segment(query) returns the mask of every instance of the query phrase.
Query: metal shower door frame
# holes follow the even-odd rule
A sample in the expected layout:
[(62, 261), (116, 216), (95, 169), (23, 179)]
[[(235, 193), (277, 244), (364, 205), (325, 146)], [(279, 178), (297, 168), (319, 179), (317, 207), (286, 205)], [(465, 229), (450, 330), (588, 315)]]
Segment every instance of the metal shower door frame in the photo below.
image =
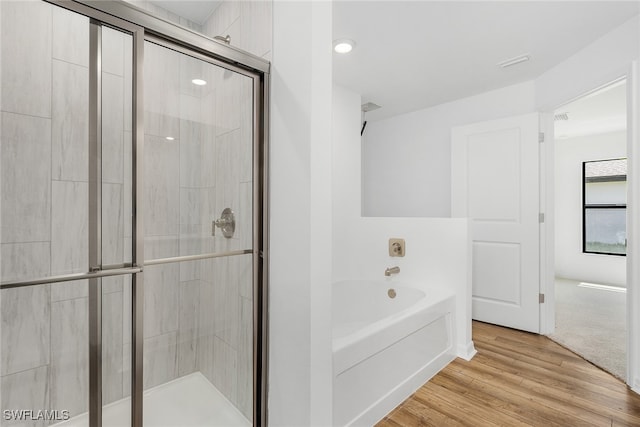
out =
[[(230, 253), (218, 253), (154, 260), (145, 265), (237, 255), (249, 253), (253, 254), (253, 421), (255, 425), (266, 425), (267, 362), (268, 222), (268, 136), (270, 63), (265, 60), (154, 16), (123, 1), (83, 0), (42, 0), (90, 18), (89, 112), (89, 272), (78, 273), (2, 283), (0, 289), (16, 288), (48, 283), (58, 283), (84, 279), (89, 280), (89, 422), (91, 427), (102, 427), (102, 277), (125, 275), (132, 275), (132, 290), (131, 417), (131, 426), (143, 427), (143, 389), (144, 239), (142, 213), (144, 130), (143, 78), (144, 42), (150, 41), (244, 75), (253, 79), (253, 232), (252, 249)], [(132, 123), (134, 128), (132, 143), (132, 263), (117, 265), (102, 265), (102, 229), (101, 164), (102, 160), (101, 109), (101, 29), (104, 26), (130, 34), (132, 38), (133, 61), (132, 66)]]

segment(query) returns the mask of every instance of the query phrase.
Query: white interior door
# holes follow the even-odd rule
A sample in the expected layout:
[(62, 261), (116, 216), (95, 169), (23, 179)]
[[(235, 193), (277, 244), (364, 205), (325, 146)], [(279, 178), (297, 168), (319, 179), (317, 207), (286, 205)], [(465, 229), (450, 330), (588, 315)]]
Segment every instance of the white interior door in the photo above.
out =
[(473, 255), (472, 268), (472, 307), (474, 319), (495, 324), (538, 333), (539, 325), (539, 156), (538, 130), (539, 119), (537, 113), (452, 128), (452, 217), (468, 217), (471, 222)]

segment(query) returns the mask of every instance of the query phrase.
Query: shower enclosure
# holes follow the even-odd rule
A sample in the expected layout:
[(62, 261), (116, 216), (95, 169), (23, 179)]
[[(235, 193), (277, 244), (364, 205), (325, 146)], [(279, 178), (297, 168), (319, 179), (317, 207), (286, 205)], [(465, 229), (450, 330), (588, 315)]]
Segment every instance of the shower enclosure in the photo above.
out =
[(0, 2), (1, 60), (0, 184), (1, 262), (0, 426), (261, 425), (265, 420), (266, 210), (265, 204), (268, 62), (152, 16), (123, 2), (4, 0)]

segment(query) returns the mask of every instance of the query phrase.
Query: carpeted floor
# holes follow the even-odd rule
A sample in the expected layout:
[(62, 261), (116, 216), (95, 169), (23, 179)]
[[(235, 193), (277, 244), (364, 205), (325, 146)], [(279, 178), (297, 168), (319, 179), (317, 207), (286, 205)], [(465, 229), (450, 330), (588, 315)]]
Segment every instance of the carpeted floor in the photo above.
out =
[(548, 337), (621, 379), (626, 379), (626, 293), (578, 286), (580, 282), (563, 279), (556, 279), (556, 332)]

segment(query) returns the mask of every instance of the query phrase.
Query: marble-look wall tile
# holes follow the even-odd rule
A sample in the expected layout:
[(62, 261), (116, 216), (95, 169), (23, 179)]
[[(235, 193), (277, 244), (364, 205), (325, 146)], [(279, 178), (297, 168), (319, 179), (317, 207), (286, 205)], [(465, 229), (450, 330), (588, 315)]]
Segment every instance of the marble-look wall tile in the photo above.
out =
[(122, 330), (122, 362), (122, 397), (126, 397), (131, 395), (131, 350), (132, 336), (131, 311), (132, 303), (131, 298), (132, 280), (132, 276), (126, 276), (124, 279), (125, 283), (121, 294), (122, 298), (122, 322), (121, 326)]
[(123, 386), (123, 330), (122, 326), (123, 322), (123, 296), (121, 292), (103, 293), (102, 299), (103, 309), (103, 314), (102, 318), (103, 326), (102, 366), (103, 384), (102, 388), (103, 394), (103, 404), (107, 404), (122, 398)]
[(51, 118), (51, 69), (52, 45), (51, 41), (52, 25), (52, 5), (39, 1), (1, 1), (0, 5), (2, 9), (0, 15), (0, 23), (1, 35), (0, 39), (1, 88), (0, 92), (2, 96), (0, 102), (2, 111), (48, 118)]
[[(50, 241), (51, 177), (51, 120), (8, 113), (2, 113), (1, 158), (2, 182), (1, 231), (2, 243), (46, 241)], [(15, 2), (2, 2), (3, 5)]]
[[(180, 221), (181, 235), (188, 237), (192, 236), (194, 231), (199, 231), (200, 228), (194, 226), (199, 226), (201, 220), (203, 207), (201, 190), (198, 188), (188, 188), (182, 187), (180, 190)], [(180, 254), (184, 254), (182, 249)]]
[[(200, 222), (202, 208), (201, 195), (200, 189), (194, 188), (180, 188), (180, 255), (195, 255), (203, 253), (201, 233), (202, 226)], [(180, 268), (180, 281), (195, 280), (199, 278), (199, 263), (181, 263)]]
[(24, 288), (4, 289), (2, 293), (0, 312), (1, 322), (1, 354), (0, 375), (5, 375), (49, 364), (50, 357), (50, 292), (49, 285), (38, 285)]
[(198, 338), (197, 334), (199, 305), (200, 281), (189, 281), (180, 283), (180, 309), (178, 339), (178, 375), (181, 376), (197, 371), (197, 346)]
[(253, 389), (253, 304), (251, 300), (245, 298), (241, 298), (241, 305), (240, 320), (241, 324), (239, 344), (237, 352), (237, 368), (238, 406), (241, 411), (248, 419), (252, 419)]
[(203, 186), (201, 178), (201, 172), (203, 168), (203, 162), (207, 162), (207, 158), (201, 158), (202, 132), (203, 125), (201, 123), (185, 120), (180, 120), (180, 187), (198, 188)]
[(53, 60), (53, 80), (51, 138), (52, 148), (52, 178), (56, 180), (83, 181), (88, 181), (88, 68), (57, 60)]
[(240, 145), (239, 149), (240, 153), (240, 162), (239, 166), (240, 170), (239, 176), (240, 182), (249, 182), (253, 180), (253, 108), (253, 89), (252, 80), (248, 79), (243, 79), (241, 85), (240, 110), (240, 138), (238, 142)]
[(124, 76), (124, 46), (125, 34), (117, 30), (106, 27), (102, 27), (102, 71), (119, 76)]
[(213, 13), (203, 26), (203, 28), (206, 34), (212, 37), (218, 35), (226, 34), (225, 32), (235, 21), (239, 19), (240, 13), (240, 2), (234, 1), (223, 1)]
[(236, 213), (236, 230), (234, 237), (238, 239), (241, 248), (246, 249), (251, 249), (253, 244), (252, 240), (253, 234), (253, 185), (251, 182), (239, 183), (238, 206)]
[(103, 294), (122, 292), (123, 288), (123, 284), (127, 276), (113, 276), (111, 277), (104, 277), (102, 280), (102, 290)]
[[(222, 211), (216, 209), (216, 187), (207, 187), (200, 189), (202, 205), (200, 222), (202, 227), (200, 236), (205, 240), (202, 241), (203, 251), (209, 252), (213, 252), (213, 247), (211, 247), (207, 244), (213, 243), (214, 238), (211, 234), (211, 224), (213, 220), (220, 218)], [(216, 228), (216, 236), (221, 236), (221, 231)]]
[(144, 165), (144, 193), (145, 213), (144, 218), (145, 236), (162, 235), (178, 235), (179, 211), (180, 206), (179, 177), (179, 145), (177, 141), (168, 141), (163, 138), (147, 136), (145, 142)]
[(257, 56), (262, 56), (266, 53), (271, 50), (272, 42), (272, 0), (252, 0), (239, 2), (240, 28), (240, 38), (238, 46), (242, 49)]
[(53, 275), (83, 272), (88, 272), (88, 182), (53, 181), (51, 184), (52, 188), (51, 233), (51, 269)]
[(249, 78), (228, 70), (224, 70), (222, 76), (218, 83), (219, 86), (216, 98), (216, 135), (222, 135), (239, 128), (241, 123), (240, 117), (241, 97), (241, 87), (243, 79)]
[(180, 21), (179, 23), (180, 25), (197, 32), (201, 33), (203, 32), (202, 27), (200, 24), (191, 21), (185, 18), (181, 17), (180, 16)]
[[(181, 55), (179, 59), (180, 71), (180, 92), (185, 95), (188, 95), (192, 97), (200, 98), (202, 94), (207, 88), (204, 86), (196, 85), (192, 83), (192, 79), (201, 79), (207, 81), (207, 84), (212, 84), (207, 79), (203, 71), (204, 67), (210, 66), (209, 64), (187, 55)], [(199, 117), (195, 119), (188, 119), (199, 121)], [(183, 114), (182, 119), (186, 118)]]
[(124, 89), (124, 85), (122, 77), (103, 72), (102, 79), (102, 181), (110, 183), (118, 183), (122, 184), (124, 178), (123, 171), (124, 147), (123, 143), (124, 137), (124, 101), (123, 97)]
[[(132, 199), (133, 179), (132, 175), (133, 171), (132, 155), (133, 149), (131, 132), (124, 131), (124, 136), (124, 189), (123, 187), (124, 195), (124, 233), (125, 237), (132, 238), (132, 224), (133, 214)], [(125, 259), (130, 260), (130, 256)]]
[(215, 135), (215, 127), (213, 127), (217, 122), (216, 107), (216, 99), (218, 91), (220, 87), (219, 83), (225, 70), (219, 66), (209, 65), (202, 69), (206, 79), (212, 83), (203, 87), (203, 91), (201, 94), (201, 122), (203, 125), (212, 126), (213, 132)]
[(124, 130), (130, 132), (132, 131), (132, 123), (133, 89), (133, 52), (133, 38), (129, 35), (124, 35), (123, 57), (124, 59), (124, 91), (123, 95), (124, 103)]
[(130, 342), (123, 344), (123, 363), (122, 384), (123, 388), (122, 393), (123, 398), (132, 396), (131, 395), (131, 344)]
[(175, 331), (166, 334), (160, 335), (145, 339), (144, 344), (145, 348), (144, 357), (144, 365), (145, 369), (144, 382), (144, 388), (147, 389), (177, 378), (177, 332)]
[[(2, 410), (17, 410), (32, 409), (36, 410), (55, 409), (61, 410), (67, 408), (59, 408), (51, 407), (49, 403), (49, 369), (47, 365), (36, 368), (1, 377), (0, 392), (2, 396)], [(49, 424), (46, 420), (23, 421), (6, 421), (3, 416), (2, 422), (2, 426), (10, 427), (43, 427)]]
[[(214, 366), (213, 353), (213, 349), (215, 333), (214, 324), (214, 293), (213, 282), (201, 280), (199, 285), (200, 289), (199, 300), (200, 307), (198, 315), (198, 328), (197, 357), (198, 369), (211, 381), (213, 381), (213, 370)], [(215, 264), (214, 260), (206, 260)]]
[(238, 278), (238, 294), (243, 298), (253, 300), (253, 256), (250, 254), (241, 256), (233, 257), (233, 265), (231, 268), (233, 276)]
[(88, 411), (89, 376), (88, 363), (89, 359), (88, 320), (88, 300), (84, 298), (69, 300), (51, 303), (51, 404), (53, 408), (63, 408), (69, 410), (72, 417)]
[(102, 259), (104, 265), (124, 263), (124, 218), (125, 214), (124, 209), (123, 185), (103, 183), (102, 188)]
[(29, 279), (45, 277), (50, 275), (50, 242), (35, 242), (33, 243), (23, 243), (1, 244), (1, 251), (2, 281), (9, 281)]
[(215, 148), (216, 209), (222, 211), (225, 207), (229, 207), (234, 211), (238, 209), (239, 201), (239, 196), (240, 174), (239, 168), (240, 162), (240, 133), (238, 129), (234, 131), (217, 137)]
[(54, 302), (72, 299), (83, 298), (88, 296), (88, 288), (89, 284), (88, 280), (80, 280), (78, 281), (64, 282), (51, 284), (51, 302)]
[(224, 341), (233, 348), (237, 348), (238, 343), (240, 324), (239, 325), (240, 300), (238, 292), (238, 278), (232, 276), (230, 268), (230, 260), (227, 260), (220, 272), (222, 273), (222, 280), (214, 280), (214, 304), (213, 308), (214, 314), (215, 335)]
[(129, 275), (124, 277), (124, 285), (122, 291), (122, 305), (123, 309), (122, 320), (122, 335), (124, 344), (131, 343), (132, 335), (131, 326), (131, 316), (132, 300), (131, 294), (133, 275)]
[[(180, 268), (180, 282), (198, 280), (201, 276), (201, 261), (186, 261), (180, 263), (179, 270)], [(181, 252), (180, 255), (196, 255), (206, 253), (202, 249), (201, 241), (200, 237), (192, 237), (190, 238), (181, 238), (180, 243), (180, 248)]]
[(179, 282), (180, 269), (178, 264), (165, 264), (145, 267), (144, 286), (144, 298), (145, 302), (144, 309), (144, 333), (145, 337), (150, 337), (178, 330)]
[(238, 359), (237, 350), (230, 346), (225, 342), (217, 337), (214, 337), (213, 352), (213, 364), (214, 368), (212, 381), (215, 387), (227, 397), (232, 403), (237, 404), (238, 400)]
[(165, 19), (174, 23), (179, 23), (180, 19), (178, 15), (168, 10), (161, 7), (154, 3), (146, 2), (144, 7), (155, 16)]
[(203, 132), (203, 138), (201, 146), (201, 174), (200, 176), (201, 188), (211, 188), (216, 186), (216, 168), (219, 166), (216, 161), (216, 139), (215, 132), (212, 127), (207, 127)]
[(171, 235), (167, 236), (155, 236), (145, 237), (144, 242), (144, 248), (145, 260), (149, 260), (179, 256), (179, 241), (177, 235)]
[(52, 15), (53, 19), (52, 30), (52, 57), (72, 64), (88, 67), (89, 61), (89, 18), (84, 16), (67, 10), (60, 7), (53, 7)]
[(151, 43), (145, 42), (145, 56), (144, 79), (146, 85), (145, 90), (145, 132), (149, 135), (153, 135), (163, 138), (169, 136), (177, 138), (179, 130), (180, 95), (179, 68), (179, 54), (170, 50)]

